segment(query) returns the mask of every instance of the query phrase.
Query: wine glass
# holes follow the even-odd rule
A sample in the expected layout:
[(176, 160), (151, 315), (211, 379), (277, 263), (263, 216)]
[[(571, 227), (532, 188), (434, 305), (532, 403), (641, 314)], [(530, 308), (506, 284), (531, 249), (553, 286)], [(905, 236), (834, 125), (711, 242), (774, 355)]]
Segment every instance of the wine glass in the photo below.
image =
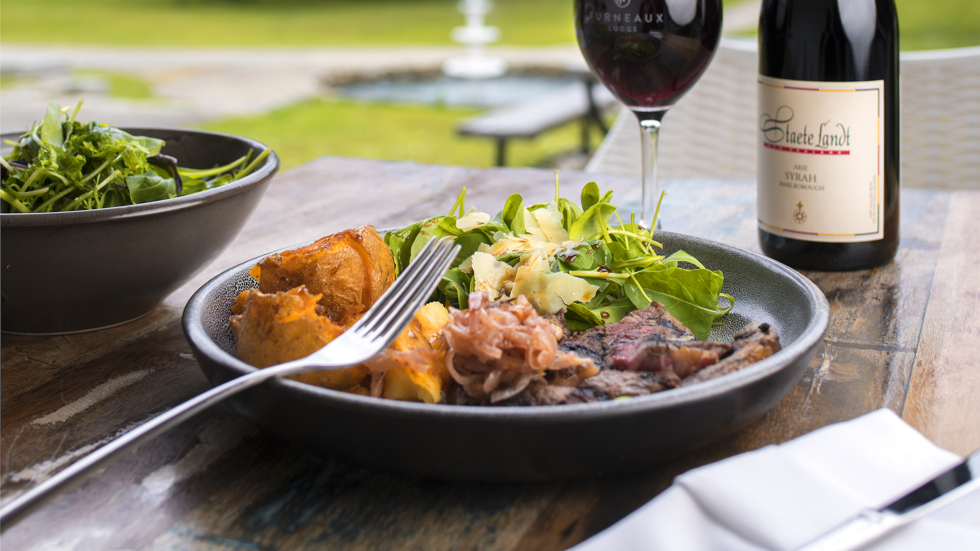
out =
[(643, 169), (641, 224), (652, 230), (657, 179), (657, 141), (662, 119), (669, 108), (694, 85), (710, 63), (720, 39), (722, 19), (721, 0), (574, 0), (576, 36), (583, 55), (594, 75), (622, 102), (636, 115), (641, 130)]

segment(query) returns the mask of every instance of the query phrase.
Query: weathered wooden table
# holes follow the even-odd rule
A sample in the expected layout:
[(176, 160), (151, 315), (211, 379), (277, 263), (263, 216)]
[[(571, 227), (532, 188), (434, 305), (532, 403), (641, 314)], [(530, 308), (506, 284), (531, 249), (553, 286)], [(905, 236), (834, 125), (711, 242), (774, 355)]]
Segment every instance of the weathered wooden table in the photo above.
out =
[[(896, 261), (883, 268), (849, 273), (806, 273), (829, 297), (833, 316), (827, 338), (797, 386), (775, 409), (745, 429), (710, 446), (637, 475), (527, 484), (465, 483), (415, 479), (322, 458), (284, 444), (218, 407), (145, 445), (4, 532), (0, 541), (5, 550), (34, 549), (564, 549), (604, 529), (664, 490), (679, 473), (732, 455), (790, 439), (812, 430), (883, 407), (890, 408), (940, 446), (964, 455), (980, 447), (980, 249), (973, 240), (980, 234), (980, 192), (903, 191), (902, 242)], [(2, 500), (11, 498), (127, 429), (208, 388), (183, 336), (179, 320), (184, 302), (204, 281), (228, 267), (269, 251), (364, 223), (388, 227), (449, 210), (461, 186), (468, 186), (467, 204), (493, 212), (514, 191), (535, 202), (553, 197), (553, 175), (548, 170), (485, 170), (340, 158), (323, 158), (278, 176), (235, 244), (149, 316), (119, 327), (90, 333), (45, 337), (2, 335)], [(753, 182), (685, 181), (668, 184), (664, 227), (756, 250)], [(638, 203), (638, 191), (633, 181), (566, 171), (561, 176), (565, 196), (576, 197), (581, 185), (593, 179), (616, 192), (614, 204)]]

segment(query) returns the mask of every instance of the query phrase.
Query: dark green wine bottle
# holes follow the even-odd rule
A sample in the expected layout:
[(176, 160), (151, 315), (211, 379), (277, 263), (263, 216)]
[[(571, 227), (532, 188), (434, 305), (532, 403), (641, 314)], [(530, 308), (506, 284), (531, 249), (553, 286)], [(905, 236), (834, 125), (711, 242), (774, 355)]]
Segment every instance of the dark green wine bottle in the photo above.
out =
[(897, 15), (893, 0), (763, 0), (759, 26), (758, 199), (757, 204), (759, 244), (765, 254), (795, 268), (832, 271), (861, 269), (884, 265), (895, 257), (899, 241), (899, 40)]

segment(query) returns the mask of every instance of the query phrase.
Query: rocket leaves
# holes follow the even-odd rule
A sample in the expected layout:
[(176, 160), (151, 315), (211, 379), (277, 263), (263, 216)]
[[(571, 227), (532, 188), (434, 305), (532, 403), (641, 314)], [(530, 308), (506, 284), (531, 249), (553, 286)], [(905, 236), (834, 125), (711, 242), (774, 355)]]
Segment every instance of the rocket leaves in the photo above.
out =
[[(546, 250), (549, 273), (561, 272), (581, 279), (598, 289), (590, 301), (566, 304), (565, 317), (571, 331), (581, 331), (595, 326), (619, 321), (630, 312), (656, 301), (701, 339), (707, 338), (713, 324), (732, 309), (733, 298), (720, 292), (725, 279), (721, 272), (709, 270), (690, 254), (679, 250), (665, 257), (651, 233), (632, 222), (611, 225), (611, 219), (617, 219), (611, 191), (602, 194), (594, 181), (583, 188), (579, 203), (558, 196), (557, 181), (555, 199), (550, 203), (527, 206), (521, 194), (512, 194), (496, 216), (482, 215), (484, 222), (474, 225), (463, 221), (475, 214), (464, 212), (465, 187), (448, 215), (433, 217), (387, 233), (384, 239), (394, 255), (397, 271), (402, 271), (429, 239), (451, 236), (462, 248), (451, 270), (446, 274), (436, 294), (436, 299), (460, 309), (467, 308), (467, 294), (477, 288), (477, 276), (472, 265), (473, 253), (492, 253), (499, 267), (502, 263), (513, 268), (526, 265)], [(560, 233), (567, 232), (567, 241), (556, 243), (541, 235)], [(561, 229), (551, 222), (547, 233), (538, 224), (543, 220), (556, 220), (560, 217)], [(719, 306), (724, 296), (729, 306)]]
[(151, 170), (141, 174), (127, 176), (125, 180), (131, 198), (134, 204), (144, 203), (166, 199), (176, 196), (177, 192), (177, 187), (174, 178), (164, 178), (155, 172)]
[(112, 126), (91, 122), (83, 124), (75, 120), (81, 106), (81, 101), (70, 114), (53, 101), (48, 107), (42, 122), (33, 126), (17, 140), (10, 155), (0, 159), (3, 171), (0, 193), (0, 212), (36, 213), (81, 210), (131, 205), (163, 200), (215, 188), (246, 176), (260, 166), (269, 153), (268, 148), (256, 156), (252, 152), (224, 166), (205, 169), (190, 169), (177, 166), (177, 160), (160, 153), (165, 144), (163, 140), (145, 136), (135, 136)]
[(523, 199), (520, 194), (513, 194), (507, 200), (499, 216), (502, 223), (505, 226), (515, 235), (522, 235), (526, 233)]
[(634, 274), (623, 283), (623, 290), (633, 305), (637, 308), (647, 307), (652, 300), (661, 303), (665, 309), (692, 331), (698, 338), (706, 339), (715, 318), (719, 316), (718, 299), (724, 279), (721, 272), (704, 269), (689, 270), (678, 267), (668, 267), (664, 265), (655, 265)]

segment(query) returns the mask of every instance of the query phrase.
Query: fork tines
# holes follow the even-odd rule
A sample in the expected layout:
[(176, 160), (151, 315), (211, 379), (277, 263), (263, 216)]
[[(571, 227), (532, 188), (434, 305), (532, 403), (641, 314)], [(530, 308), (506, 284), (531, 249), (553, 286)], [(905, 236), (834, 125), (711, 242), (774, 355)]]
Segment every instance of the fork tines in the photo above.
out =
[(378, 300), (368, 313), (350, 329), (363, 333), (376, 333), (383, 334), (392, 328), (404, 326), (407, 322), (429, 298), (460, 249), (449, 236), (441, 239), (433, 239), (428, 242), (393, 284)]

